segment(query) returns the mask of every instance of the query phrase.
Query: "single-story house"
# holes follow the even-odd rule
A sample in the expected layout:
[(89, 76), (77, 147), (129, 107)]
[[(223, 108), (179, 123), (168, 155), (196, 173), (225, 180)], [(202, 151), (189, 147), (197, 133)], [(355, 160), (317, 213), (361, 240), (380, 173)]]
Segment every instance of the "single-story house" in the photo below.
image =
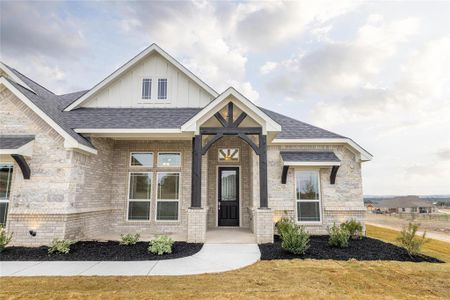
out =
[(207, 230), (219, 227), (247, 228), (259, 243), (272, 242), (275, 222), (286, 213), (313, 234), (325, 234), (329, 224), (351, 218), (364, 222), (366, 210), (363, 203), (361, 168), (363, 162), (371, 160), (372, 156), (352, 139), (311, 125), (258, 106), (232, 87), (218, 93), (154, 43), (89, 90), (57, 95), (6, 64), (0, 64), (0, 220), (14, 236), (13, 245), (38, 245), (50, 243), (54, 238), (79, 239), (94, 239), (102, 234), (139, 233), (145, 235), (168, 234), (179, 240), (203, 243)]
[(375, 204), (375, 209), (383, 212), (392, 213), (431, 213), (435, 211), (434, 205), (431, 202), (420, 199), (418, 196), (414, 196), (408, 195), (410, 196), (402, 196), (383, 200)]

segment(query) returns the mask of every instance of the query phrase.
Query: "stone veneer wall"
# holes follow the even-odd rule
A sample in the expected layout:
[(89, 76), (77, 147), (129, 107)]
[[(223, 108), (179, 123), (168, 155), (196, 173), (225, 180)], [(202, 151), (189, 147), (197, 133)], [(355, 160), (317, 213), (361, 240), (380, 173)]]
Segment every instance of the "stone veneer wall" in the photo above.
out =
[[(32, 157), (27, 159), (31, 172), (30, 180), (24, 180), (20, 169), (16, 163), (14, 164), (7, 223), (7, 230), (14, 233), (12, 245), (36, 245), (48, 244), (55, 238), (66, 238), (77, 239), (89, 236), (95, 232), (101, 231), (109, 214), (110, 199), (108, 185), (110, 178), (110, 155), (113, 144), (109, 141), (94, 141), (94, 145), (99, 149), (99, 155), (88, 155), (65, 149), (64, 144), (64, 139), (43, 120), (7, 89), (3, 89), (0, 94), (0, 134), (10, 135), (15, 134), (35, 134)], [(29, 234), (29, 230), (35, 230), (37, 234), (34, 238)]]
[[(208, 187), (208, 211), (207, 222), (208, 228), (212, 228), (217, 227), (217, 209), (218, 193), (217, 189), (218, 185), (218, 166), (239, 166), (240, 170), (240, 227), (249, 228), (250, 226), (250, 213), (248, 208), (252, 208), (250, 193), (251, 187), (250, 152), (254, 152), (243, 140), (236, 136), (225, 136), (210, 147), (207, 154), (208, 160), (208, 178), (209, 182)], [(239, 162), (218, 162), (218, 152), (219, 148), (238, 148), (240, 151), (240, 157)]]
[[(272, 145), (268, 147), (268, 170), (269, 206), (274, 212), (274, 222), (286, 213), (295, 220), (296, 214), (295, 181), (295, 170), (320, 170), (320, 180), (322, 211), (322, 224), (314, 225), (306, 225), (307, 230), (313, 234), (327, 234), (327, 226), (331, 225), (335, 222), (340, 223), (352, 217), (364, 223), (366, 210), (363, 203), (362, 183), (361, 174), (361, 164), (358, 160), (358, 157), (344, 146), (340, 145), (287, 145), (279, 146)], [(338, 156), (341, 161), (341, 165), (337, 174), (335, 185), (330, 184), (330, 177), (331, 167), (322, 167), (318, 168), (308, 167), (290, 167), (289, 170), (286, 184), (281, 184), (281, 177), (283, 162), (279, 153), (282, 150), (332, 151)]]

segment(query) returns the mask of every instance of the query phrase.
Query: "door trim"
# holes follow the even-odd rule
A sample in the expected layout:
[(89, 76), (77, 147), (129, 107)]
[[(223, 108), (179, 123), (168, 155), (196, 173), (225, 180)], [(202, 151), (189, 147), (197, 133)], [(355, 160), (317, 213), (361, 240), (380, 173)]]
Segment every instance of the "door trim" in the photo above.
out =
[[(241, 167), (240, 165), (224, 164), (218, 164), (220, 165), (216, 165), (216, 180), (215, 201), (215, 214), (216, 218), (215, 225), (217, 228), (219, 227), (228, 228), (226, 227), (233, 228), (240, 228), (242, 225), (242, 193), (242, 186), (241, 182), (242, 180)], [(219, 168), (223, 168), (221, 167), (231, 167), (238, 168), (239, 178), (239, 226), (219, 226), (218, 202), (219, 186)]]

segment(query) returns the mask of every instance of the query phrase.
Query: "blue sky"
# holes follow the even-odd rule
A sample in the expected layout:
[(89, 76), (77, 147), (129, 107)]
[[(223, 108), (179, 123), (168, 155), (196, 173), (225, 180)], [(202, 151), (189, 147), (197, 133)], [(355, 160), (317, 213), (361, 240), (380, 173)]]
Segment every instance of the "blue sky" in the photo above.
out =
[(350, 137), (374, 154), (374, 160), (363, 166), (364, 193), (372, 194), (450, 194), (450, 1), (382, 2), (326, 1), (276, 2), (88, 2), (43, 2), (1, 1), (0, 55), (2, 60), (57, 93), (65, 93), (90, 88), (150, 44), (156, 42), (219, 92), (232, 84), (259, 105)]

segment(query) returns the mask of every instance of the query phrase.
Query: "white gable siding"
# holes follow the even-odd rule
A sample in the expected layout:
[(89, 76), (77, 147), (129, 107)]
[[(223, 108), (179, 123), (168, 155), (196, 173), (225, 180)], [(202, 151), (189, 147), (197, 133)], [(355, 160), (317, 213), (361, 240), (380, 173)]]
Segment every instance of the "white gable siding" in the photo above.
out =
[[(158, 54), (154, 53), (140, 62), (95, 95), (90, 99), (80, 106), (85, 107), (203, 107), (209, 103), (213, 98), (212, 96), (177, 68)], [(168, 100), (157, 100), (158, 86), (158, 78), (167, 78), (168, 82)], [(152, 81), (151, 100), (142, 100), (142, 79), (151, 77)]]

